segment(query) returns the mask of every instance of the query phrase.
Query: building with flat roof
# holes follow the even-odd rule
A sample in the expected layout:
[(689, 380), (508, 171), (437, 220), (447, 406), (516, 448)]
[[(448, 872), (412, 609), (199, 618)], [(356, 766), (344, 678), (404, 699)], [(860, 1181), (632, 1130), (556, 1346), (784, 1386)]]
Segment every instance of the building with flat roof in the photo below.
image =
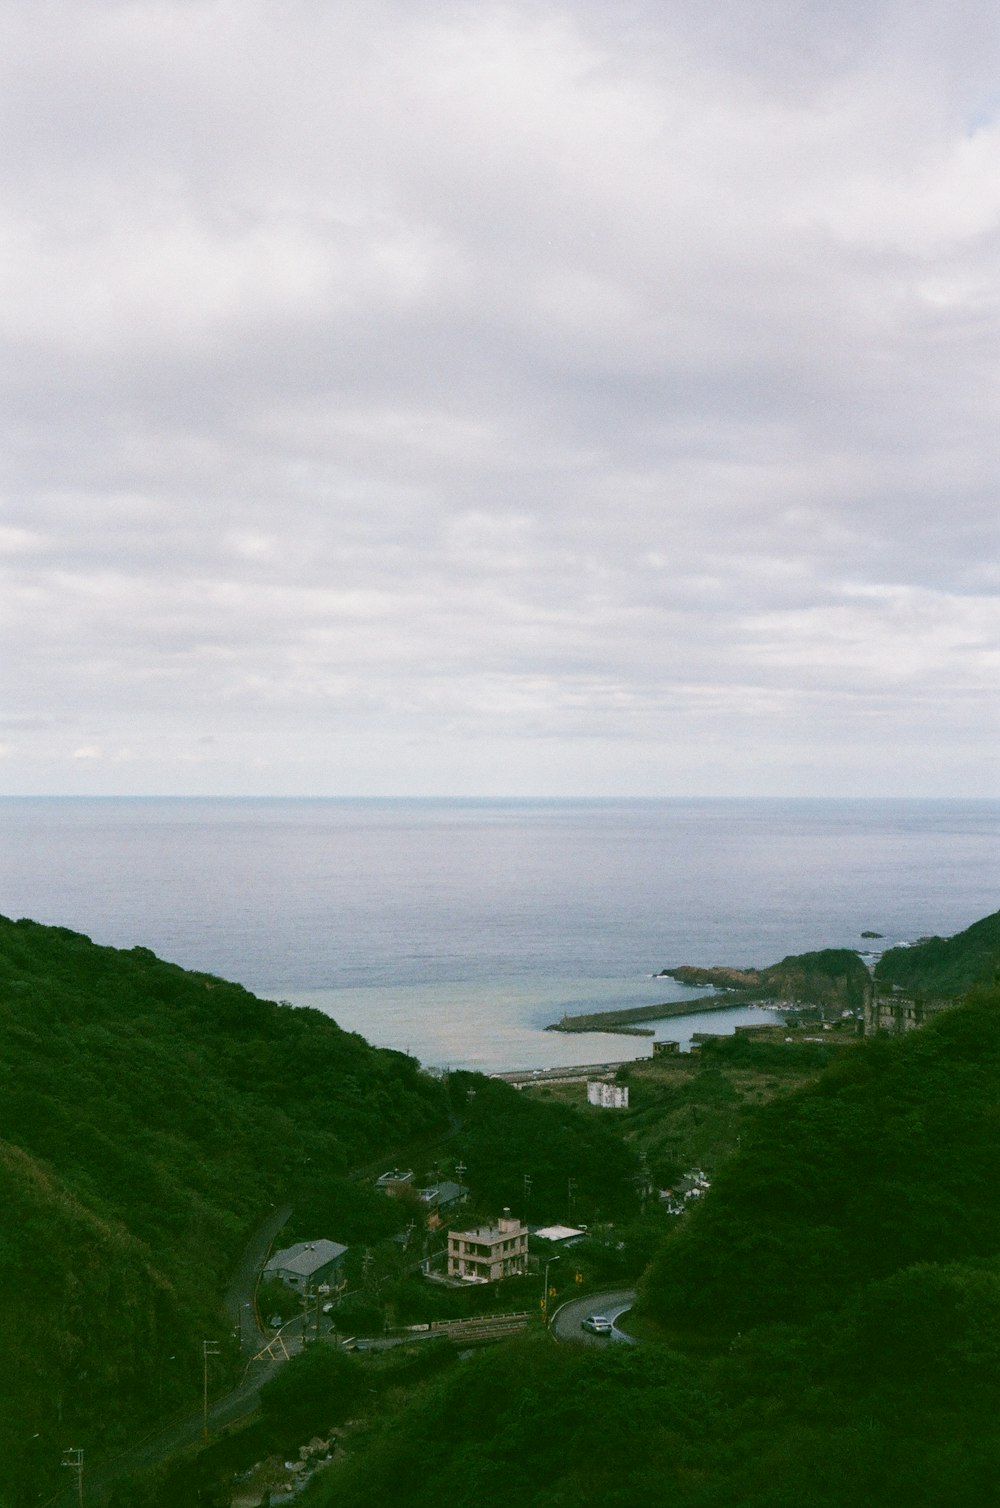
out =
[(402, 1170), (398, 1169), (393, 1169), (382, 1174), (376, 1181), (376, 1187), (392, 1197), (398, 1197), (401, 1193), (410, 1189), (413, 1185), (414, 1174), (411, 1169)]
[(587, 1235), (587, 1229), (571, 1227), (561, 1224), (555, 1224), (550, 1226), (536, 1229), (532, 1233), (532, 1238), (546, 1242), (553, 1247), (568, 1248), (585, 1239)]
[(528, 1228), (506, 1210), (496, 1226), (484, 1226), (464, 1231), (448, 1231), (448, 1275), (470, 1282), (487, 1282), (525, 1272), (528, 1250)]

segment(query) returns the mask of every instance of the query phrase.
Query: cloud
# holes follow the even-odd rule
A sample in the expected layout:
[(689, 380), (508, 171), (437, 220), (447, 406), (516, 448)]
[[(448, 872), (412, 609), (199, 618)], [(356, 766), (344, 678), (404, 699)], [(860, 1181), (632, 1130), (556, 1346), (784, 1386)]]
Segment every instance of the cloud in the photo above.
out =
[[(0, 368), (4, 386), (0, 558), (11, 789), (62, 789), (72, 765), (133, 790), (765, 791), (800, 786), (825, 791), (996, 792), (997, 478), (998, 27), (979, 7), (712, 7), (522, 3), (480, 7), (388, 0), (348, 12), (307, 0), (141, 0), (83, 5), (11, 4), (0, 21), (0, 123), (9, 146), (0, 175)], [(70, 758), (73, 750), (128, 750), (129, 758)]]

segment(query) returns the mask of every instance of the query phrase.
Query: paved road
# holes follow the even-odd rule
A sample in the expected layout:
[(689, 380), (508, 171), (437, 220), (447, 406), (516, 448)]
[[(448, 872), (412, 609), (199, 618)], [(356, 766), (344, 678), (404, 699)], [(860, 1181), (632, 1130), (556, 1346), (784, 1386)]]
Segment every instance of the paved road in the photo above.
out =
[(247, 1355), (257, 1354), (268, 1337), (261, 1330), (254, 1302), (258, 1276), (268, 1257), (276, 1237), (292, 1215), (291, 1205), (273, 1209), (271, 1215), (259, 1228), (245, 1250), (224, 1297), (224, 1306), (234, 1332), (238, 1329), (241, 1349)]
[(551, 1332), (557, 1341), (600, 1346), (615, 1342), (634, 1343), (629, 1335), (616, 1327), (609, 1338), (595, 1335), (581, 1328), (581, 1320), (589, 1314), (602, 1314), (614, 1323), (631, 1308), (635, 1298), (635, 1289), (618, 1289), (571, 1300), (558, 1309), (552, 1319)]

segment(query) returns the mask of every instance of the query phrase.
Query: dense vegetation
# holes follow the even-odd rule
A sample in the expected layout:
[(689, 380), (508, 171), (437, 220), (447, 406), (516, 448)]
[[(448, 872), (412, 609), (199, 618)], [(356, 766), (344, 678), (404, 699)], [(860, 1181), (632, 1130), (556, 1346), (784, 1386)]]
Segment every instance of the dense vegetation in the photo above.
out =
[(814, 1084), (762, 1108), (744, 1136), (740, 1153), (720, 1169), (711, 1194), (655, 1262), (645, 1284), (645, 1308), (673, 1330), (710, 1328), (728, 1336), (753, 1324), (804, 1320), (840, 1304), (866, 1284), (921, 1261), (944, 1262), (1000, 1256), (1000, 1203), (991, 1191), (1000, 1186), (1000, 1012), (993, 994), (936, 1018), (928, 1027), (897, 1040), (878, 1038), (840, 1056)]
[(835, 1055), (817, 1080), (761, 1108), (745, 1125), (740, 1152), (717, 1174), (711, 1193), (662, 1246), (647, 1271), (634, 1319), (646, 1338), (640, 1348), (581, 1351), (552, 1346), (543, 1336), (478, 1357), (427, 1386), (408, 1409), (356, 1443), (352, 1458), (317, 1481), (306, 1502), (350, 1508), (382, 1498), (419, 1507), (446, 1500), (461, 1508), (518, 1500), (549, 1504), (668, 1502), (682, 1508), (836, 1508), (977, 1508), (996, 1499), (1000, 1450), (1000, 991), (986, 990), (904, 1039), (862, 1042)]
[(0, 1198), (7, 1216), (0, 1234), (0, 1302), (6, 1323), (5, 1365), (0, 1373), (0, 1505), (36, 1503), (39, 1490), (60, 1485), (59, 1457), (67, 1445), (85, 1445), (89, 1458), (201, 1398), (202, 1338), (221, 1336), (216, 1389), (239, 1368), (220, 1298), (248, 1237), (277, 1204), (294, 1207), (281, 1241), (326, 1236), (349, 1245), (348, 1272), (357, 1291), (344, 1310), (343, 1323), (422, 1318), (423, 1295), (404, 1270), (422, 1252), (418, 1235), (405, 1250), (385, 1239), (420, 1219), (419, 1208), (376, 1192), (370, 1176), (404, 1156), (423, 1174), (461, 1175), (475, 1195), (467, 1217), (494, 1218), (505, 1203), (521, 1213), (527, 1188), (538, 1219), (564, 1215), (570, 1179), (582, 1212), (629, 1215), (636, 1211), (635, 1159), (600, 1117), (531, 1102), (503, 1083), (464, 1073), (438, 1082), (404, 1054), (373, 1048), (319, 1012), (259, 1000), (237, 985), (162, 962), (146, 949), (105, 949), (70, 931), (0, 918)]
[(875, 969), (876, 982), (883, 986), (896, 986), (906, 993), (934, 999), (962, 995), (976, 985), (986, 985), (996, 982), (1000, 976), (1000, 911), (981, 920), (950, 938), (932, 937), (910, 947), (893, 948), (882, 955)]
[[(534, 1100), (501, 1081), (467, 1073), (452, 1073), (447, 1080), (451, 1102), (464, 1123), (457, 1144), (467, 1166), (465, 1176), (481, 1206), (496, 1212), (505, 1206), (534, 1223), (550, 1223), (567, 1219), (570, 1181), (573, 1186), (573, 1217), (585, 1221), (621, 1218), (633, 1214), (637, 1207), (637, 1160), (613, 1129), (613, 1119), (599, 1112), (582, 1114), (561, 1104)], [(529, 1181), (526, 1197), (525, 1174)]]
[[(257, 1000), (239, 987), (164, 964), (143, 948), (120, 953), (63, 930), (0, 920), (0, 1300), (8, 1326), (0, 1392), (0, 1505), (21, 1508), (59, 1485), (58, 1456), (71, 1443), (96, 1451), (199, 1397), (201, 1337), (221, 1334), (220, 1295), (246, 1237), (276, 1202), (295, 1205), (287, 1237), (324, 1234), (352, 1245), (366, 1276), (352, 1300), (358, 1313), (421, 1318), (431, 1301), (406, 1270), (408, 1254), (383, 1238), (406, 1227), (417, 1207), (386, 1199), (351, 1173), (400, 1152), (425, 1174), (461, 1175), (475, 1195), (467, 1215), (493, 1217), (504, 1204), (537, 1220), (590, 1219), (593, 1230), (578, 1265), (617, 1283), (647, 1264), (635, 1316), (646, 1344), (598, 1351), (557, 1348), (541, 1333), (462, 1363), (431, 1347), (420, 1360), (304, 1361), (268, 1394), (259, 1429), (262, 1448), (361, 1410), (345, 1457), (312, 1487), (309, 1503), (494, 1504), (665, 1501), (687, 1508), (859, 1508), (898, 1503), (927, 1508), (991, 1502), (1000, 1453), (1000, 993), (986, 987), (908, 1038), (843, 1045), (741, 1040), (711, 1045), (700, 1064), (649, 1070), (628, 1117), (601, 1116), (466, 1073), (435, 1082), (405, 1055), (376, 1050), (320, 1014)], [(1000, 915), (951, 938), (884, 955), (883, 981), (938, 996), (996, 976)], [(669, 1234), (661, 1212), (638, 1213), (638, 1146), (657, 1182), (701, 1150), (719, 1152), (711, 1194)], [(249, 1442), (217, 1441), (206, 1459), (164, 1468), (137, 1503), (218, 1502), (220, 1472)]]
[(557, 1347), (542, 1336), (476, 1356), (426, 1388), (409, 1409), (353, 1443), (349, 1459), (320, 1478), (303, 1499), (303, 1508), (364, 1508), (377, 1501), (417, 1508), (498, 1508), (510, 1502), (568, 1508), (587, 1503), (629, 1508), (645, 1503), (691, 1508), (979, 1508), (995, 1501), (1000, 1452), (996, 1383), (1000, 1369), (1000, 1272), (996, 1266), (919, 1266), (871, 1287), (838, 1315), (802, 1327), (778, 1326), (747, 1333), (713, 1356), (690, 1356), (661, 1345), (588, 1351)]
[(113, 951), (65, 930), (0, 919), (0, 1194), (4, 1210), (0, 1288), (6, 1345), (0, 1380), (0, 1502), (33, 1501), (68, 1443), (94, 1447), (199, 1397), (201, 1337), (226, 1333), (219, 1297), (248, 1235), (275, 1202), (295, 1203), (295, 1228), (349, 1242), (396, 1229), (404, 1214), (383, 1198), (346, 1180), (350, 1168), (418, 1136), (440, 1135), (449, 1117), (445, 1090), (402, 1054), (378, 1051), (322, 1015), (258, 1000), (239, 987), (163, 963), (146, 950)]

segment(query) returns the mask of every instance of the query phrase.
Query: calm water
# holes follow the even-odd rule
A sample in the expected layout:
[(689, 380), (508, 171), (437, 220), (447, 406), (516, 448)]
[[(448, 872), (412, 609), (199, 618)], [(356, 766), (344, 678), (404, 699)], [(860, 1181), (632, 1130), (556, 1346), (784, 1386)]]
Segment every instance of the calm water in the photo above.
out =
[[(104, 944), (148, 946), (165, 958), (240, 981), (258, 994), (317, 1006), (376, 1043), (409, 1049), (425, 1063), (495, 1069), (648, 1055), (649, 1039), (607, 1036), (566, 1037), (541, 1030), (560, 1013), (687, 998), (684, 989), (649, 977), (662, 967), (685, 963), (768, 964), (790, 952), (826, 946), (861, 946), (860, 931), (877, 929), (890, 943), (955, 931), (1000, 907), (1000, 801), (536, 801), (139, 800), (0, 799), (0, 912), (73, 928)], [(723, 1030), (724, 1017), (665, 1023), (658, 1035), (684, 1038), (694, 1029)]]

